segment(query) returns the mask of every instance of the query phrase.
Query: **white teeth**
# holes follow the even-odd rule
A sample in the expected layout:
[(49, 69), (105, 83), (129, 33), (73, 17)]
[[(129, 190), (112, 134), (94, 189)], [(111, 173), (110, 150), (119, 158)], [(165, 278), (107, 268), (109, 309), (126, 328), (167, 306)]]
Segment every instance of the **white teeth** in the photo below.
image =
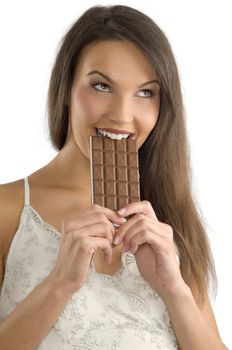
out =
[(116, 134), (108, 132), (107, 132), (104, 130), (97, 128), (96, 128), (98, 136), (99, 135), (101, 135), (106, 136), (112, 139), (116, 139), (119, 140), (125, 138), (126, 138), (131, 134)]

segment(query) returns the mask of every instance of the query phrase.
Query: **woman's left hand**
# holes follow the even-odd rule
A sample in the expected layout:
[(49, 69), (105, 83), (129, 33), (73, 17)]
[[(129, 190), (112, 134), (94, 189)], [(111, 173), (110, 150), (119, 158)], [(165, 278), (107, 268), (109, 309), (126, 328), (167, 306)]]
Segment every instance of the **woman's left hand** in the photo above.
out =
[(173, 232), (172, 227), (165, 223), (159, 222), (149, 201), (145, 201), (131, 203), (125, 207), (123, 212), (118, 211), (117, 213), (123, 218), (133, 214), (133, 217), (119, 227), (116, 235), (120, 240), (115, 244), (119, 245), (123, 242), (124, 251), (130, 250), (135, 256), (138, 268), (142, 276), (160, 296), (164, 298), (171, 293), (176, 293), (187, 287), (181, 275), (178, 262), (176, 256), (176, 250), (173, 239)]

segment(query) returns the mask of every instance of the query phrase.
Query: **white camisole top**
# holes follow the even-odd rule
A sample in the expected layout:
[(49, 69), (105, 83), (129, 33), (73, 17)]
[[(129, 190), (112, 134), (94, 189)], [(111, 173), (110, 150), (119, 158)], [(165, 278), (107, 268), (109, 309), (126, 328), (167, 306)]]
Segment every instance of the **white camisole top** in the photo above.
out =
[[(37, 350), (92, 350), (96, 349), (107, 350), (168, 350), (179, 349), (176, 340), (164, 302), (159, 296), (142, 277), (139, 273), (134, 255), (130, 252), (122, 253), (122, 269), (111, 276), (103, 273), (96, 272), (93, 262), (90, 263), (86, 284), (74, 293), (50, 331), (37, 348)], [(23, 299), (40, 283), (47, 277), (55, 265), (58, 253), (61, 235), (54, 227), (45, 222), (30, 204), (30, 190), (27, 177), (25, 180), (25, 204), (21, 214), (20, 223), (11, 245), (7, 259), (3, 284), (0, 293), (0, 320), (6, 318)]]

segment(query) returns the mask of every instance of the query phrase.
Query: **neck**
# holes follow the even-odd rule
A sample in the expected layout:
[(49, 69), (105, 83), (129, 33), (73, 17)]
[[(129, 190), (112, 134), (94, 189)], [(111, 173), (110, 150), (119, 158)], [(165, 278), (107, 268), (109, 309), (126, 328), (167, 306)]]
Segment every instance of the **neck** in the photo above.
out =
[(64, 187), (73, 191), (78, 191), (86, 192), (86, 195), (90, 195), (90, 161), (87, 156), (82, 153), (79, 148), (74, 142), (70, 140), (57, 155), (48, 165), (46, 170), (52, 173), (53, 177), (52, 182), (57, 186)]

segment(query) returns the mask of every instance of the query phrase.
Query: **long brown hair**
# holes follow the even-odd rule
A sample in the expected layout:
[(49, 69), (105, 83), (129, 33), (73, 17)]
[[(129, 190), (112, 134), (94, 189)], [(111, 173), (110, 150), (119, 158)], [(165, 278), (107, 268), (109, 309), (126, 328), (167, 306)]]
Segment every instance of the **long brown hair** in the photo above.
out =
[(158, 121), (139, 151), (141, 187), (141, 198), (150, 201), (159, 220), (168, 224), (173, 228), (174, 238), (180, 252), (180, 267), (184, 280), (194, 291), (199, 300), (203, 300), (205, 295), (210, 277), (216, 282), (214, 265), (201, 213), (192, 192), (190, 155), (185, 122), (180, 82), (177, 65), (170, 45), (164, 33), (154, 22), (150, 17), (131, 7), (115, 5), (117, 6), (94, 6), (87, 10), (71, 27), (62, 40), (52, 71), (47, 100), (49, 129), (51, 141), (54, 147), (59, 150), (64, 146), (67, 136), (69, 111), (67, 105), (69, 99), (75, 71), (82, 48), (94, 41), (111, 40), (119, 40), (133, 42), (145, 55), (161, 80), (160, 107)]

